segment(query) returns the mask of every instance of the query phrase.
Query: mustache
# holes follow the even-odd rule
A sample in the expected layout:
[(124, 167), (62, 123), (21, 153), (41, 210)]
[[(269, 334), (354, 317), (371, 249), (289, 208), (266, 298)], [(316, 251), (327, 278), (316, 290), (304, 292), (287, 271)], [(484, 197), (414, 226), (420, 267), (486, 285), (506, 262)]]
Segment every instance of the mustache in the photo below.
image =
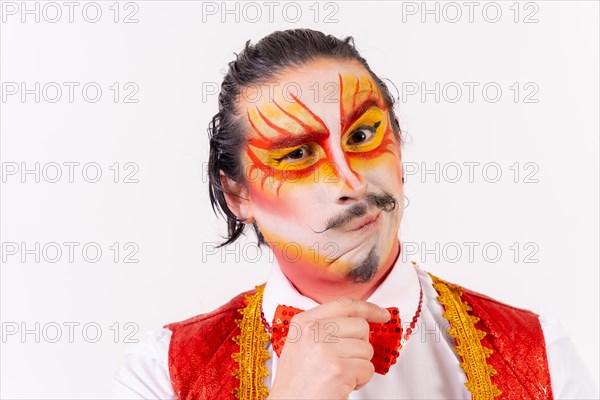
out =
[(339, 215), (332, 217), (327, 220), (326, 228), (322, 231), (313, 231), (316, 233), (322, 233), (328, 230), (340, 227), (348, 223), (357, 218), (364, 216), (367, 212), (370, 205), (374, 206), (386, 212), (391, 212), (396, 208), (398, 203), (394, 196), (388, 193), (379, 194), (373, 193), (368, 193), (365, 197), (365, 201), (351, 206)]

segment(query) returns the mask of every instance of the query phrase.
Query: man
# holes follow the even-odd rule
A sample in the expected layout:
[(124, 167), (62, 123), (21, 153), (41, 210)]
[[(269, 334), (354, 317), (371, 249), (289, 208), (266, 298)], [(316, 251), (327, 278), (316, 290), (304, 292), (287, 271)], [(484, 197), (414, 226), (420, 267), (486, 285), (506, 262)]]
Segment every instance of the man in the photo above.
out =
[(117, 378), (117, 398), (240, 399), (519, 399), (590, 398), (595, 395), (594, 385), (559, 326), (529, 311), (512, 307), (425, 273), (413, 263), (401, 261), (398, 233), (403, 213), (403, 177), (400, 128), (388, 89), (354, 48), (351, 38), (341, 40), (310, 29), (276, 32), (245, 48), (230, 65), (221, 87), (219, 111), (210, 124), (210, 200), (227, 218), (229, 235), (224, 245), (234, 242), (251, 224), (261, 243), (269, 246), (277, 261), (267, 282), (239, 295), (220, 308), (150, 333), (143, 342), (131, 350)]

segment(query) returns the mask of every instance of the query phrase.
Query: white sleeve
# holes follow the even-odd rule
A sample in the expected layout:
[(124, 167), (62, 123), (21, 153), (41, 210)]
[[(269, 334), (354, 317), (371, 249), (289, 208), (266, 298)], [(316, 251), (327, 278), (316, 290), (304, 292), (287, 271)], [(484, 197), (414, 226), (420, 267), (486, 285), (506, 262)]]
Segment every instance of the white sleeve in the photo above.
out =
[(545, 340), (551, 382), (554, 399), (600, 399), (597, 385), (578, 354), (573, 344), (562, 326), (556, 319), (548, 317), (540, 316), (539, 318), (542, 328)]
[(113, 378), (113, 388), (112, 399), (163, 399), (176, 400), (175, 395), (173, 391), (168, 368), (168, 352), (172, 332), (165, 328), (151, 330), (146, 333), (140, 342), (132, 346), (125, 352), (121, 366)]

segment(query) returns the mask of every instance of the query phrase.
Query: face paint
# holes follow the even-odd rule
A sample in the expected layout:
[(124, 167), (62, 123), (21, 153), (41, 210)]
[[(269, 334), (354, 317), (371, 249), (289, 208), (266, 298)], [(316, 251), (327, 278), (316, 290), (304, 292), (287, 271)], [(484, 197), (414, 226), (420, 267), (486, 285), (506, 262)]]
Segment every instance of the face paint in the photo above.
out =
[(249, 138), (246, 153), (252, 162), (250, 173), (257, 169), (262, 172), (261, 185), (262, 190), (267, 177), (277, 182), (277, 194), (285, 180), (295, 181), (310, 175), (326, 158), (322, 145), (326, 142), (329, 132), (323, 121), (313, 113), (296, 97), (292, 95), (294, 103), (286, 109), (274, 101), (266, 107), (266, 111), (263, 112), (257, 107), (247, 112), (247, 118), (252, 129), (256, 135)]
[[(250, 161), (249, 175), (254, 175), (259, 169), (261, 177), (260, 182), (262, 191), (267, 179), (276, 184), (277, 195), (284, 182), (298, 182), (313, 174), (325, 164), (336, 165), (332, 159), (328, 141), (330, 131), (322, 120), (299, 99), (295, 95), (288, 93), (294, 102), (282, 105), (274, 100), (264, 106), (264, 111), (257, 106), (247, 112), (246, 117), (251, 128), (246, 154)], [(390, 145), (394, 146), (393, 135), (385, 103), (371, 78), (339, 74), (339, 95), (342, 100), (339, 104), (342, 137), (341, 141), (347, 163), (353, 158), (371, 160), (387, 153), (393, 154)], [(320, 175), (336, 179), (340, 178), (336, 171), (331, 172), (324, 168)], [(318, 180), (313, 177), (313, 183)]]
[(372, 159), (386, 153), (392, 153), (388, 145), (393, 144), (392, 138), (393, 132), (390, 126), (386, 105), (381, 96), (379, 90), (374, 90), (375, 83), (370, 79), (356, 77), (352, 96), (348, 96), (348, 92), (352, 89), (351, 83), (351, 76), (346, 76), (339, 75), (341, 99), (344, 99), (340, 103), (340, 119), (342, 123), (342, 132), (346, 132), (342, 142), (345, 146), (349, 156)]
[[(303, 293), (350, 293), (381, 278), (382, 267), (394, 259), (398, 248), (397, 234), (403, 210), (398, 200), (403, 198), (400, 146), (391, 126), (388, 107), (368, 71), (358, 64), (338, 61), (314, 63), (299, 71), (291, 70), (278, 76), (277, 87), (284, 87), (291, 82), (299, 87), (298, 95), (287, 93), (244, 104), (241, 117), (247, 124), (247, 146), (242, 155), (248, 184), (249, 198), (248, 214), (255, 220), (287, 277)], [(316, 85), (335, 87), (336, 92), (313, 91)]]

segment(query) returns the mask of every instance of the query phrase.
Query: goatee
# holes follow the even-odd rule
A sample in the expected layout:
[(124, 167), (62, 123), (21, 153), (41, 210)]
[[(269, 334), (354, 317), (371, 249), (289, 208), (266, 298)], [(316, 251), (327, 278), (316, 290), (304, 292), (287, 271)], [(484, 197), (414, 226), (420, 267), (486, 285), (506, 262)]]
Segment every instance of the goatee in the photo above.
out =
[(367, 283), (371, 281), (375, 275), (377, 271), (380, 258), (378, 254), (377, 255), (376, 244), (370, 251), (367, 256), (358, 267), (351, 271), (349, 275), (352, 279), (354, 283)]

